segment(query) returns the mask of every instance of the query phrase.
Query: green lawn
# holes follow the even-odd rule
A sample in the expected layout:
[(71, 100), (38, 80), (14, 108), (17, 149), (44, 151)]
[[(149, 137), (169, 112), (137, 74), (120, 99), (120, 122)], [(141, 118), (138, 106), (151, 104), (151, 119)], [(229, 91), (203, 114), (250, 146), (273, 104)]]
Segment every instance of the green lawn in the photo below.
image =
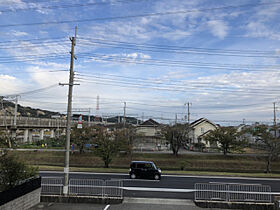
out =
[[(197, 155), (183, 154), (176, 157), (171, 154), (145, 153), (134, 153), (132, 157), (124, 155), (120, 155), (114, 158), (109, 169), (103, 168), (104, 164), (103, 161), (92, 153), (84, 153), (82, 154), (76, 153), (70, 156), (70, 166), (72, 170), (79, 171), (110, 172), (128, 172), (129, 164), (131, 160), (141, 160), (154, 161), (158, 167), (162, 169), (164, 174), (184, 174), (207, 175), (211, 174), (214, 175), (220, 175), (251, 176), (280, 177), (280, 161), (273, 161), (272, 166), (273, 174), (264, 174), (265, 164), (265, 156), (240, 156), (236, 155), (232, 156), (214, 155), (209, 154), (203, 155)], [(46, 151), (42, 152), (38, 151), (11, 151), (11, 153), (18, 155), (21, 160), (23, 160), (30, 165), (40, 166), (40, 169), (45, 170), (62, 170), (64, 165), (64, 152), (54, 152)]]

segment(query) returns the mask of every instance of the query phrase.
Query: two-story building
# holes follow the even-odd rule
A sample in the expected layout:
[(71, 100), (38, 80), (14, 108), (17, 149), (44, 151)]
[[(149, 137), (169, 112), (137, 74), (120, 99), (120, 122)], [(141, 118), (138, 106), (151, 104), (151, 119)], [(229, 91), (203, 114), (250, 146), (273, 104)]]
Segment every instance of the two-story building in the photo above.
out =
[(205, 144), (207, 146), (205, 147), (210, 147), (210, 143), (209, 142), (205, 142), (203, 138), (206, 135), (212, 130), (214, 130), (218, 128), (219, 126), (216, 124), (205, 118), (201, 118), (195, 121), (190, 124), (190, 130), (189, 135), (190, 143), (193, 144), (201, 142)]
[(149, 119), (137, 126), (136, 131), (136, 137), (133, 143), (135, 149), (139, 149), (156, 150), (163, 149), (162, 146), (165, 145), (166, 142), (162, 139), (161, 135), (161, 131), (162, 127), (161, 124), (152, 119)]

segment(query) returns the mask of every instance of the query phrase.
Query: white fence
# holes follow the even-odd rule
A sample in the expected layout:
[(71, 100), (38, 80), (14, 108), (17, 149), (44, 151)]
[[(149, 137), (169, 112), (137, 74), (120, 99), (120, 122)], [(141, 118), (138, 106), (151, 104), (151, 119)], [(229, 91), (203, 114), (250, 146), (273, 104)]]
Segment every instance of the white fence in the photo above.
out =
[(195, 183), (195, 200), (210, 200), (232, 202), (242, 202), (271, 203), (272, 201), (271, 191), (271, 187), (267, 185), (253, 184), (240, 184), (230, 183), (232, 184), (224, 183)]
[(57, 177), (42, 177), (41, 180), (41, 193), (43, 194), (58, 195), (62, 195), (63, 191), (63, 178)]
[[(123, 182), (120, 180), (111, 180), (89, 179), (70, 179), (69, 182), (69, 195), (73, 195), (96, 196), (104, 198), (105, 197), (112, 197), (123, 198)], [(42, 189), (41, 193), (43, 194), (62, 195), (63, 191), (63, 178), (57, 177), (42, 177)]]

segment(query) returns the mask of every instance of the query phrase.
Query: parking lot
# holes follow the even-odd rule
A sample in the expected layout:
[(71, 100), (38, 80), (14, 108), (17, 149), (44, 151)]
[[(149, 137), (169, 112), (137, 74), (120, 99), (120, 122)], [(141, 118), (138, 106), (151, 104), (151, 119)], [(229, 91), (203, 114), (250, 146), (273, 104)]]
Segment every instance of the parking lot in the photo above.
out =
[(33, 210), (79, 210), (77, 209), (90, 210), (94, 209), (97, 210), (138, 210), (146, 209), (155, 210), (195, 210), (202, 209), (194, 205), (193, 200), (170, 199), (158, 199), (138, 198), (125, 198), (122, 204), (115, 204), (111, 205), (101, 204), (91, 204), (57, 203), (41, 203), (30, 209)]

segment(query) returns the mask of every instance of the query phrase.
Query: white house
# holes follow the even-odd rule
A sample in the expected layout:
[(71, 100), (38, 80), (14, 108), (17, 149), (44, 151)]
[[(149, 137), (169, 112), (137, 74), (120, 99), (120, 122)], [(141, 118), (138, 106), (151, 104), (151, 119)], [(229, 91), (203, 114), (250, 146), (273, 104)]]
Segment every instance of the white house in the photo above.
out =
[(146, 121), (137, 126), (136, 131), (137, 136), (136, 137), (133, 142), (135, 150), (136, 149), (140, 148), (148, 149), (161, 149), (158, 147), (162, 147), (160, 146), (165, 145), (165, 140), (162, 139), (160, 134), (162, 126), (159, 123), (152, 119), (150, 119)]
[(210, 143), (203, 140), (203, 137), (211, 131), (217, 129), (219, 126), (209, 120), (205, 118), (201, 118), (195, 121), (190, 124), (190, 129), (189, 138), (191, 143), (197, 143), (201, 142), (205, 144), (207, 146), (205, 147), (210, 147)]
[(145, 121), (139, 125), (137, 126), (136, 133), (146, 137), (154, 137), (156, 136), (159, 131), (160, 133), (161, 127), (160, 129), (160, 124), (152, 119), (148, 119), (150, 120)]

